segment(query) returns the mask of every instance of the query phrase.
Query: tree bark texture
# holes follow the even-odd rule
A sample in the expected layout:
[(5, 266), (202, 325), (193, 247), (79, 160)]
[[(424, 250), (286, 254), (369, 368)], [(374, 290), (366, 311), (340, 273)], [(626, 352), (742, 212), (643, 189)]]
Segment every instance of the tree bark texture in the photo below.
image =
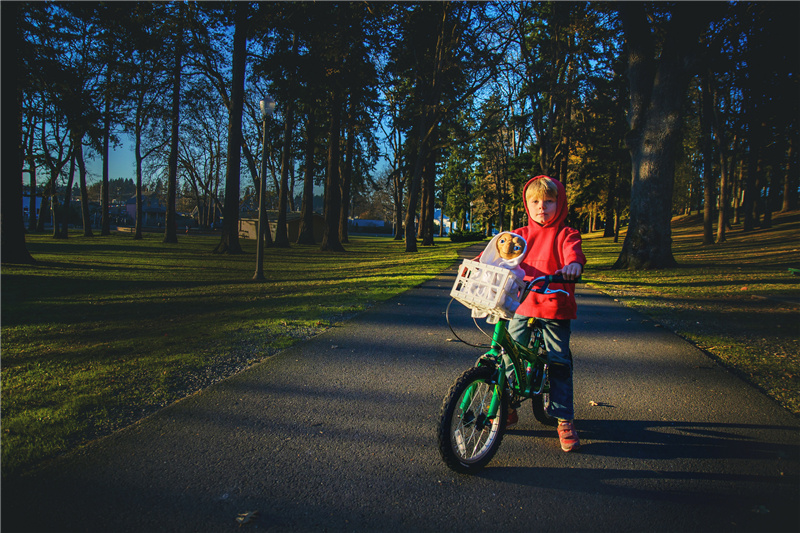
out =
[(403, 240), (404, 236), (403, 225), (404, 218), (402, 209), (404, 200), (403, 199), (404, 195), (405, 181), (402, 177), (399, 165), (396, 165), (392, 175), (393, 189), (393, 196), (395, 209), (394, 212), (394, 240)]
[(713, 103), (710, 80), (711, 72), (705, 71), (702, 80), (702, 106), (700, 115), (703, 155), (703, 188), (704, 192), (703, 207), (703, 245), (709, 245), (714, 243), (713, 228), (713, 214), (715, 183), (713, 175), (713, 158), (712, 125)]
[(425, 164), (427, 160), (428, 150), (427, 136), (425, 133), (427, 129), (426, 113), (422, 112), (419, 117), (418, 122), (417, 129), (419, 136), (416, 161), (411, 179), (408, 196), (408, 205), (404, 223), (405, 235), (406, 252), (417, 252), (416, 224), (417, 206), (419, 201), (422, 178)]
[(349, 243), (348, 230), (348, 223), (351, 205), (351, 196), (353, 161), (356, 136), (354, 123), (355, 119), (355, 99), (351, 97), (347, 119), (345, 147), (344, 168), (341, 177), (340, 189), (341, 191), (341, 204), (339, 218), (339, 237), (341, 243)]
[[(287, 220), (288, 198), (289, 194), (288, 185), (289, 167), (292, 162), (291, 152), (292, 134), (294, 127), (295, 101), (291, 98), (287, 104), (285, 119), (280, 174), (279, 202), (278, 207), (278, 215), (276, 223), (276, 234), (273, 242), (274, 246), (286, 248), (290, 246), (288, 235)], [(293, 36), (293, 45), (292, 54), (297, 55), (298, 40), (296, 32)], [(293, 73), (290, 80), (293, 83), (296, 77)]]
[(629, 55), (628, 70), (630, 89), (629, 131), (627, 139), (632, 165), (630, 223), (621, 254), (613, 267), (632, 269), (649, 269), (670, 267), (676, 264), (671, 248), (671, 225), (675, 156), (680, 134), (682, 105), (690, 76), (689, 66), (697, 50), (699, 35), (706, 25), (710, 9), (684, 4), (675, 4), (660, 57), (656, 60), (653, 36), (647, 21), (643, 3), (620, 3), (620, 12)]
[(338, 88), (334, 90), (331, 109), (331, 121), (329, 137), (327, 171), (325, 193), (324, 219), (325, 219), (323, 238), (320, 250), (325, 251), (345, 251), (339, 239), (338, 223), (341, 206), (341, 197), (339, 169), (340, 147), (341, 98)]
[(70, 159), (70, 165), (68, 173), (68, 181), (64, 196), (64, 202), (63, 209), (64, 213), (62, 222), (61, 237), (67, 240), (68, 236), (69, 218), (71, 200), (71, 196), (76, 168), (76, 163), (74, 149), (71, 150), (72, 156)]
[(173, 85), (171, 119), (171, 138), (168, 165), (167, 202), (165, 220), (165, 230), (163, 242), (168, 243), (177, 243), (177, 224), (176, 211), (177, 183), (179, 136), (180, 104), (181, 52), (177, 51), (173, 73)]
[(280, 174), (280, 183), (278, 209), (278, 215), (276, 225), (276, 234), (274, 240), (274, 246), (286, 248), (290, 246), (288, 235), (287, 220), (288, 198), (289, 194), (288, 187), (288, 183), (289, 167), (291, 163), (291, 150), (292, 132), (294, 128), (294, 102), (289, 102), (285, 119), (283, 144)]
[(315, 142), (313, 124), (310, 114), (306, 119), (306, 137), (305, 160), (305, 170), (303, 186), (303, 194), (301, 208), (301, 223), (300, 230), (298, 235), (297, 244), (316, 244), (313, 228), (313, 212), (314, 162)]
[(242, 253), (239, 237), (239, 201), (242, 134), (242, 119), (245, 75), (248, 4), (244, 3), (234, 3), (235, 19), (234, 42), (232, 64), (233, 69), (228, 142), (228, 156), (226, 172), (226, 181), (223, 228), (220, 244), (216, 248), (217, 252), (232, 254), (238, 254)]
[[(109, 211), (110, 203), (109, 176), (109, 151), (111, 120), (110, 113), (110, 92), (107, 88), (105, 96), (105, 107), (104, 112), (102, 170), (101, 199), (101, 236), (106, 236), (110, 235), (110, 215)], [(108, 70), (110, 74), (111, 67), (109, 65)]]
[(79, 140), (75, 146), (76, 158), (79, 169), (79, 184), (81, 199), (81, 213), (83, 228), (83, 235), (86, 237), (92, 237), (93, 233), (91, 225), (91, 217), (89, 209), (89, 199), (87, 185), (87, 173), (82, 144)]
[(798, 176), (798, 166), (795, 160), (796, 154), (795, 146), (797, 134), (788, 139), (788, 146), (784, 185), (784, 190), (782, 212), (785, 212), (798, 209), (798, 187), (799, 183)]
[(22, 204), (23, 192), (22, 177), (22, 97), (17, 76), (21, 71), (19, 67), (19, 55), (14, 44), (22, 42), (18, 25), (18, 12), (20, 4), (9, 2), (1, 3), (3, 33), (10, 36), (11, 43), (2, 48), (2, 60), (4, 68), (4, 90), (2, 96), (2, 111), (7, 118), (2, 125), (2, 188), (0, 218), (0, 255), (3, 263), (31, 264), (36, 262), (28, 251), (25, 241), (25, 233)]

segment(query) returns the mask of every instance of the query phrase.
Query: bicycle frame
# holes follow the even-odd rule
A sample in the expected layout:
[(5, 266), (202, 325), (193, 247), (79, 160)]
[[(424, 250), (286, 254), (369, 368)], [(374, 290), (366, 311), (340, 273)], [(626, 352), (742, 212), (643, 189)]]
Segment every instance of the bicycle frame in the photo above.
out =
[[(491, 347), (478, 361), (478, 365), (489, 365), (497, 370), (493, 396), (487, 414), (490, 419), (495, 417), (499, 408), (503, 392), (507, 384), (513, 393), (523, 398), (527, 398), (548, 392), (545, 378), (546, 374), (547, 359), (543, 347), (543, 338), (541, 330), (534, 325), (532, 333), (532, 345), (530, 349), (516, 342), (508, 333), (506, 320), (500, 320), (495, 326)], [(515, 379), (508, 383), (505, 355), (509, 358), (513, 367)], [(472, 396), (472, 390), (464, 398), (464, 403), (460, 408), (465, 409)], [(532, 372), (530, 376), (523, 370), (527, 364), (538, 371)]]

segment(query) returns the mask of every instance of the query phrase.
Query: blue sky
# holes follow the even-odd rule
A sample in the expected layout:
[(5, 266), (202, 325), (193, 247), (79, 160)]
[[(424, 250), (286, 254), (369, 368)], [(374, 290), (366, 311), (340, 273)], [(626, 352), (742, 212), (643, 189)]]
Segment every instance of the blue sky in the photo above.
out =
[[(115, 179), (120, 178), (136, 180), (135, 169), (135, 159), (132, 144), (124, 142), (121, 146), (115, 149), (111, 147), (109, 158), (109, 179)], [(102, 176), (102, 157), (98, 157), (87, 162), (87, 169), (91, 175), (86, 179), (90, 184), (101, 180)]]

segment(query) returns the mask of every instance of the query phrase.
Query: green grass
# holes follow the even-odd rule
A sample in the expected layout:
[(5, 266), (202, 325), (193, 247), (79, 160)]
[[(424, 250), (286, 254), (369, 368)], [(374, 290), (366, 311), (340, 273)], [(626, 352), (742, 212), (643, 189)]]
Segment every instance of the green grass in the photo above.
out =
[(611, 270), (620, 252), (624, 236), (616, 244), (598, 234), (585, 235), (582, 248), (590, 261), (583, 279), (592, 286), (643, 312), (706, 351), (724, 365), (733, 369), (796, 415), (800, 414), (800, 277), (789, 272), (789, 268), (800, 268), (800, 212), (776, 215), (773, 228), (756, 230), (746, 233), (736, 226), (728, 233), (726, 243), (703, 246), (701, 217), (679, 217), (673, 220), (673, 253), (680, 266), (676, 268), (646, 271)]
[[(243, 241), (247, 255), (228, 256), (211, 253), (219, 237), (181, 236), (179, 245), (163, 245), (160, 235), (148, 235), (142, 242), (125, 235), (87, 239), (75, 234), (64, 242), (45, 235), (27, 235), (28, 248), (39, 263), (34, 266), (2, 265), (2, 476), (22, 473), (47, 459), (109, 433), (317, 333), (379, 302), (432, 278), (456, 260), (456, 251), (467, 245), (442, 241), (415, 254), (405, 254), (403, 244), (386, 238), (353, 238), (346, 253), (322, 253), (315, 247), (293, 245), (289, 250), (267, 249), (263, 284), (250, 281), (255, 269), (254, 242)], [(791, 275), (787, 268), (800, 266), (800, 212), (777, 216), (774, 229), (746, 233), (735, 227), (724, 244), (704, 246), (698, 217), (675, 219), (673, 237), (678, 268), (640, 272), (611, 270), (622, 245), (594, 234), (584, 236), (584, 251), (590, 261), (583, 280), (630, 306), (634, 306), (691, 341), (759, 387), (795, 414), (800, 414), (800, 348), (799, 344), (800, 276)]]
[(137, 242), (128, 235), (88, 238), (76, 235), (59, 241), (45, 235), (27, 235), (28, 248), (39, 264), (32, 266), (2, 265), (2, 477), (24, 472), (38, 463), (122, 427), (220, 379), (230, 375), (375, 304), (430, 279), (457, 260), (457, 250), (468, 245), (439, 240), (435, 247), (421, 247), (417, 254), (404, 253), (404, 244), (387, 238), (352, 237), (346, 253), (320, 252), (316, 246), (293, 245), (290, 249), (266, 249), (264, 270), (267, 281), (259, 283), (251, 281), (255, 268), (254, 242), (241, 241), (248, 254), (230, 256), (211, 253), (220, 237), (200, 236), (181, 237), (178, 245), (163, 244), (161, 235), (149, 235)]

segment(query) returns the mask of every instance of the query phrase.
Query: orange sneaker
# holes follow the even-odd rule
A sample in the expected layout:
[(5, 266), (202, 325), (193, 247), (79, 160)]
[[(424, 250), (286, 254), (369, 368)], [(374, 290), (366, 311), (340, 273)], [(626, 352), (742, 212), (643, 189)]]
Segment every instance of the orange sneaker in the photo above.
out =
[(512, 427), (518, 423), (518, 416), (516, 408), (509, 408), (508, 412), (506, 425), (506, 429)]
[(561, 447), (564, 452), (576, 451), (580, 448), (580, 444), (577, 432), (572, 421), (563, 420), (559, 420), (557, 431), (560, 441)]

